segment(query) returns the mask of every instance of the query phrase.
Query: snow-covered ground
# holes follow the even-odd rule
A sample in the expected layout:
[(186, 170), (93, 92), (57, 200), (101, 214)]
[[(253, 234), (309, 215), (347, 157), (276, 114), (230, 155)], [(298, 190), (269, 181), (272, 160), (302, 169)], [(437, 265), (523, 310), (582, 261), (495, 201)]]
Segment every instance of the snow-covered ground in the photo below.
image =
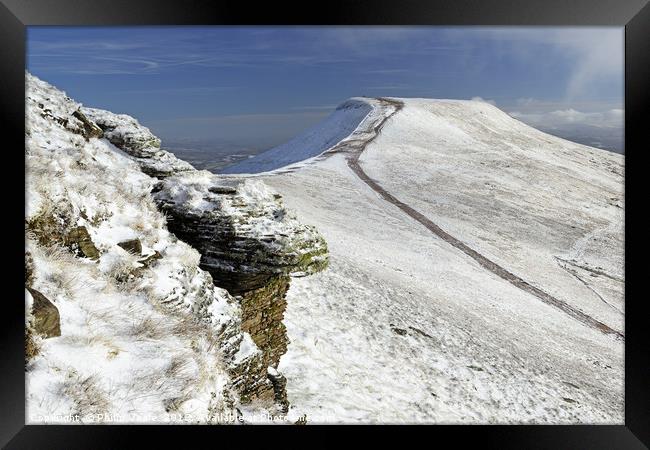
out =
[(371, 103), (361, 98), (353, 98), (343, 103), (323, 121), (286, 143), (266, 151), (252, 158), (225, 168), (222, 172), (226, 174), (267, 172), (315, 157), (336, 144), (350, 135), (360, 123), (372, 110)]
[[(554, 296), (571, 304), (616, 330), (623, 330), (623, 192), (623, 156), (577, 144), (540, 132), (512, 118), (490, 104), (478, 102), (414, 100), (409, 100), (399, 115), (390, 119), (377, 141), (362, 154), (360, 162), (367, 174), (400, 199), (424, 214), (431, 217), (448, 232), (464, 241), (476, 250)], [(588, 269), (604, 272), (599, 277)]]
[[(346, 145), (338, 145), (336, 151), (294, 166), (295, 170), (256, 174), (285, 197), (285, 202), (324, 234), (330, 250), (330, 269), (309, 279), (295, 279), (289, 292), (286, 319), (291, 344), (279, 367), (287, 377), (289, 399), (296, 409), (306, 413), (308, 422), (563, 423), (623, 423), (623, 341), (592, 328), (488, 271), (471, 258), (437, 236), (371, 189), (348, 167)], [(476, 102), (401, 99), (406, 106), (387, 120), (380, 134), (367, 147), (358, 161), (368, 175), (398, 199), (414, 208), (458, 239), (526, 281), (622, 333), (623, 329), (623, 156), (564, 141), (525, 126), (488, 104)], [(345, 139), (351, 143), (366, 136), (369, 126), (355, 134)], [(246, 164), (260, 171), (267, 167), (251, 158)]]

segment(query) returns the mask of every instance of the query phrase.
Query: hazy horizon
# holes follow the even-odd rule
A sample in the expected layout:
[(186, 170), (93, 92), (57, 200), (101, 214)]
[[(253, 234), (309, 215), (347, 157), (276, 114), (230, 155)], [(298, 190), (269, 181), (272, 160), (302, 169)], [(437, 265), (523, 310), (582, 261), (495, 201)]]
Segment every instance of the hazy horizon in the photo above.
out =
[(146, 27), (28, 27), (27, 52), (28, 70), (84, 104), (134, 116), (170, 146), (193, 142), (218, 148), (230, 145), (233, 151), (259, 151), (278, 145), (323, 119), (340, 103), (352, 96), (372, 96), (480, 99), (493, 104), (520, 120), (545, 131), (582, 143), (623, 153), (623, 28), (563, 27), (287, 27), (152, 26)]

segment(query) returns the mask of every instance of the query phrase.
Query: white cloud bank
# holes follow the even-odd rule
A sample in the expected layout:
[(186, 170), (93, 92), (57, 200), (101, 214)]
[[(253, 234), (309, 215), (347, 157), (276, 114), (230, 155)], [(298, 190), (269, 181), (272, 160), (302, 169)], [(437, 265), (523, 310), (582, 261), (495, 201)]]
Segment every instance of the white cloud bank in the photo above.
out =
[[(523, 61), (529, 60), (538, 62), (539, 54), (534, 51), (534, 45), (540, 45), (547, 49), (552, 49), (557, 56), (561, 56), (569, 62), (569, 71), (565, 87), (566, 100), (571, 101), (588, 98), (592, 98), (598, 94), (602, 83), (622, 82), (624, 71), (624, 27), (579, 27), (573, 28), (521, 27), (508, 28), (502, 27), (488, 27), (474, 31), (466, 36), (475, 39), (491, 42), (496, 49), (507, 55), (515, 55)], [(557, 62), (555, 58), (549, 58), (549, 64)], [(549, 65), (548, 70), (554, 70), (553, 66)], [(455, 36), (450, 34), (450, 38)]]
[(569, 109), (538, 113), (524, 113), (516, 111), (509, 112), (510, 115), (528, 124), (535, 126), (549, 129), (574, 125), (579, 125), (604, 128), (622, 129), (624, 121), (624, 111), (621, 109), (612, 109), (600, 112), (583, 112), (572, 109)]
[(545, 111), (529, 111), (525, 112), (515, 111), (507, 111), (511, 116), (535, 128), (575, 142), (624, 154), (624, 110), (617, 108), (613, 108), (601, 111), (589, 112), (580, 111), (573, 108)]

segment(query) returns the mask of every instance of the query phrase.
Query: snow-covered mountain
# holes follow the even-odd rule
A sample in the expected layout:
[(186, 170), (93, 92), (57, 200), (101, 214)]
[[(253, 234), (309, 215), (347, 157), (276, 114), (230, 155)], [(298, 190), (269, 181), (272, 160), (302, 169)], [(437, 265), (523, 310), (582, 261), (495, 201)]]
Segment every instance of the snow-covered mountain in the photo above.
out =
[(416, 99), (354, 99), (371, 107), (353, 133), (330, 148), (328, 139), (313, 143), (313, 152), (286, 143), (282, 160), (293, 164), (268, 166), (266, 153), (231, 168), (231, 173), (249, 168), (258, 179), (275, 188), (306, 222), (317, 226), (329, 243), (330, 269), (313, 277), (295, 282), (288, 296), (287, 325), (292, 344), (279, 366), (288, 378), (288, 399), (315, 421), (478, 423), (622, 423), (624, 323), (623, 274), (623, 157), (548, 135), (519, 122), (490, 104), (470, 101)]
[(228, 168), (226, 176), (197, 171), (162, 148), (160, 141), (131, 117), (81, 106), (48, 84), (28, 75), (27, 109), (26, 314), (29, 348), (26, 366), (28, 423), (65, 422), (60, 417), (77, 413), (111, 422), (220, 422), (229, 413), (253, 423), (257, 413), (283, 415), (292, 423), (305, 415), (307, 422), (544, 423), (623, 423), (624, 300), (623, 295), (623, 157), (553, 137), (522, 124), (489, 104), (469, 101), (354, 97), (340, 106), (326, 121), (288, 143)]
[(266, 172), (310, 159), (317, 156), (348, 137), (373, 110), (371, 100), (360, 98), (352, 98), (338, 106), (335, 111), (324, 120), (286, 143), (273, 148), (251, 158), (225, 168), (221, 173), (251, 173)]

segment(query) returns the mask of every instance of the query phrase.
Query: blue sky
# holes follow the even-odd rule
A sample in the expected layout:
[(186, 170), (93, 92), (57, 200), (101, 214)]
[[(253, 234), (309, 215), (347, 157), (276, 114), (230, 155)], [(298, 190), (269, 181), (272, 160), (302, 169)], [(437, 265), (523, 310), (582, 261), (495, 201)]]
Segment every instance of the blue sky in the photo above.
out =
[(383, 96), (469, 99), (479, 97), (539, 128), (555, 130), (584, 128), (588, 134), (622, 133), (623, 115), (623, 28), (392, 27), (149, 27), (28, 27), (28, 71), (67, 92), (70, 96), (84, 104), (132, 115), (165, 140), (192, 138), (266, 147), (286, 141), (301, 130), (320, 120), (336, 106), (350, 96)]

